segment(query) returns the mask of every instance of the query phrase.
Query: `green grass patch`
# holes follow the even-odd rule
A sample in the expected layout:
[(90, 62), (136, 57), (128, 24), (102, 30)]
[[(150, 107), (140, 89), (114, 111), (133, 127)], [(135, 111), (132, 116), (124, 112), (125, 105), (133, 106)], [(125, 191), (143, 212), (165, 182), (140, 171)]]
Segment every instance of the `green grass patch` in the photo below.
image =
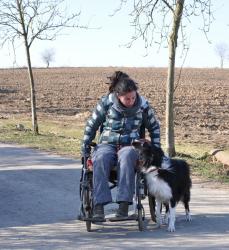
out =
[(190, 164), (191, 168), (192, 174), (199, 176), (203, 178), (220, 182), (228, 183), (229, 185), (229, 168), (224, 168), (223, 165), (224, 164), (213, 162), (212, 157), (209, 153), (212, 148), (211, 146), (202, 145), (190, 144), (180, 144), (176, 146), (177, 153), (177, 157), (181, 158), (185, 160)]
[[(74, 120), (51, 120), (45, 119), (39, 120), (39, 135), (35, 136), (32, 132), (31, 127), (31, 121), (27, 118), (22, 118), (18, 119), (0, 119), (0, 141), (7, 143), (15, 143), (52, 152), (54, 153), (71, 156), (76, 158), (80, 158), (80, 147), (83, 134), (83, 125)], [(191, 167), (192, 174), (200, 176), (206, 179), (216, 180), (221, 182), (225, 182), (229, 183), (229, 172), (223, 168), (222, 164), (212, 162), (212, 157), (208, 155), (212, 148), (210, 146), (193, 144), (176, 144), (177, 157), (187, 160)], [(16, 125), (20, 123), (25, 127), (25, 130), (20, 131), (16, 129)]]
[[(8, 120), (9, 119), (0, 120), (0, 141), (7, 143), (15, 143), (31, 147), (49, 151), (60, 154), (67, 155), (79, 158), (80, 156), (80, 146), (83, 134), (83, 130), (82, 126), (77, 126), (74, 122), (67, 124), (62, 121), (49, 121), (43, 120), (39, 121), (39, 135), (35, 136), (32, 131), (31, 127), (31, 123), (29, 120), (20, 118), (20, 121), (16, 119)], [(25, 129), (21, 131), (16, 128), (19, 123), (23, 125)]]

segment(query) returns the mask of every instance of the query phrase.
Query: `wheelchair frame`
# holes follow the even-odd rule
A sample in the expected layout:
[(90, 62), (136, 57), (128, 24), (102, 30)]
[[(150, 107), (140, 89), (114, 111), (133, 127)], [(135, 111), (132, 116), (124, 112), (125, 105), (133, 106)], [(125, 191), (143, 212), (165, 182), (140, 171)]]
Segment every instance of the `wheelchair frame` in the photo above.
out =
[[(88, 168), (87, 163), (87, 158), (84, 154), (83, 160), (80, 184), (79, 192), (80, 190), (80, 209), (78, 219), (86, 222), (86, 229), (89, 233), (91, 231), (93, 210), (93, 171)], [(131, 220), (136, 220), (138, 223), (138, 227), (139, 231), (143, 231), (145, 228), (145, 212), (144, 208), (142, 204), (142, 200), (147, 196), (147, 190), (145, 180), (143, 175), (140, 171), (136, 171), (135, 178), (135, 191), (133, 200), (134, 200), (135, 217)], [(148, 196), (151, 218), (155, 222), (155, 204), (154, 197)], [(108, 180), (111, 184), (110, 189), (117, 187), (116, 180)], [(93, 143), (91, 146), (95, 147), (97, 143)]]

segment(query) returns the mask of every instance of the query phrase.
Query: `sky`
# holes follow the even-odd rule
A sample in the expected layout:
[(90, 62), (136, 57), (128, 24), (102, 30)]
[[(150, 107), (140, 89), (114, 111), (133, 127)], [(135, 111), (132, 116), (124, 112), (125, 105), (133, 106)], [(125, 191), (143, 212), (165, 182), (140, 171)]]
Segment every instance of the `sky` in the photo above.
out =
[[(42, 60), (42, 53), (46, 50), (52, 49), (55, 53), (54, 61), (50, 63), (50, 67), (95, 67), (105, 67), (109, 66), (126, 67), (168, 67), (168, 49), (164, 45), (160, 49), (156, 43), (146, 51), (144, 47), (144, 42), (140, 39), (135, 42), (131, 48), (128, 48), (124, 45), (131, 41), (134, 30), (130, 23), (131, 20), (129, 14), (132, 7), (131, 1), (119, 12), (112, 16), (111, 15), (119, 5), (120, 0), (66, 0), (66, 5), (69, 11), (76, 12), (81, 11), (80, 22), (81, 25), (89, 24), (90, 29), (65, 29), (59, 37), (54, 41), (37, 41), (31, 45), (31, 54), (33, 67), (45, 67), (45, 63)], [(222, 43), (229, 45), (229, 0), (212, 0), (214, 15), (215, 19), (211, 25), (208, 35), (208, 40), (200, 29), (201, 25), (201, 21), (200, 17), (193, 17), (187, 25), (187, 34), (189, 49), (185, 59), (181, 55), (180, 45), (178, 47), (176, 61), (176, 67), (191, 67), (212, 68), (220, 66), (220, 59), (215, 50), (216, 45)], [(16, 57), (10, 46), (5, 46), (0, 49), (0, 68), (22, 67), (26, 66), (25, 52), (22, 41), (16, 43)], [(229, 68), (229, 58), (224, 61), (224, 68)], [(186, 0), (186, 3), (191, 2), (191, 0)]]

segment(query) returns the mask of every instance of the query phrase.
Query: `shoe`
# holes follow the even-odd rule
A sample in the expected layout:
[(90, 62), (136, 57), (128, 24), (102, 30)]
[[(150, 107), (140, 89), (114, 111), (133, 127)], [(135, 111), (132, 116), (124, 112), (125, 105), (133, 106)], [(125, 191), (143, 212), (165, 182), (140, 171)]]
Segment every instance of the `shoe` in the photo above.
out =
[(130, 220), (134, 218), (128, 216), (129, 203), (127, 202), (120, 202), (119, 207), (114, 217), (110, 218), (109, 221), (114, 222), (119, 221)]
[(115, 216), (119, 218), (127, 218), (128, 216), (129, 203), (127, 202), (120, 202), (119, 207), (117, 211)]
[(105, 220), (104, 210), (104, 206), (102, 204), (98, 204), (94, 206), (93, 212), (92, 221), (97, 222), (104, 222)]

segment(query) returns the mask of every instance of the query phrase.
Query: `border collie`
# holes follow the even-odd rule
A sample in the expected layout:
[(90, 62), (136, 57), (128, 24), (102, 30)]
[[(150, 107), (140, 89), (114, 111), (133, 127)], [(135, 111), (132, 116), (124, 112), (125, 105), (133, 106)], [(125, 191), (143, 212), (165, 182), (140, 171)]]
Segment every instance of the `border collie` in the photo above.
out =
[(189, 208), (190, 194), (190, 189), (192, 184), (190, 176), (190, 172), (189, 167), (186, 161), (178, 159), (168, 159), (170, 163), (164, 164), (166, 158), (162, 150), (158, 148), (152, 146), (148, 141), (144, 140), (140, 140), (138, 141), (134, 141), (132, 144), (139, 153), (139, 164), (140, 170), (145, 174), (148, 191), (151, 195), (155, 197), (156, 201), (156, 222), (159, 228), (162, 224), (161, 208), (163, 203), (166, 206), (165, 223), (168, 223), (168, 232), (175, 232), (175, 226), (176, 206), (179, 201), (182, 201), (184, 205), (186, 214), (186, 220), (191, 222), (191, 217)]

